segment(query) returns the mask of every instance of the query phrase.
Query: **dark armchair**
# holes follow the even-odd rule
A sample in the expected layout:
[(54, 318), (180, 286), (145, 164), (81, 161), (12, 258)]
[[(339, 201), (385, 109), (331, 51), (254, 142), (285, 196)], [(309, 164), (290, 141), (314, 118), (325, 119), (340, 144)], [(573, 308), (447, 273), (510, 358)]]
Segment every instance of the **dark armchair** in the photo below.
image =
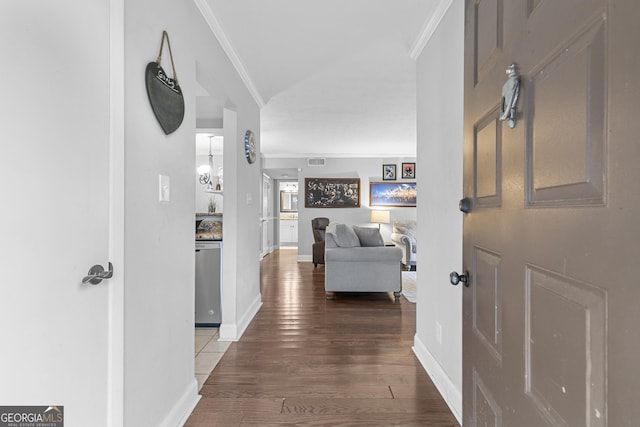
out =
[(329, 223), (329, 219), (322, 217), (311, 219), (312, 230), (314, 238), (314, 242), (312, 247), (313, 261), (314, 267), (317, 267), (318, 264), (324, 264), (325, 246), (325, 232), (326, 228)]

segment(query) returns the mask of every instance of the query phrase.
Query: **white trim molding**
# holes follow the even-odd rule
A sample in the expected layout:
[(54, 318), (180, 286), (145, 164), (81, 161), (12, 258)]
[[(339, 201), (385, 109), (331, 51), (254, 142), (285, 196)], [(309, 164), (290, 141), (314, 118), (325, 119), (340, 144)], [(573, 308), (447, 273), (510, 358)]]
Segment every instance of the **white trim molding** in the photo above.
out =
[[(368, 158), (401, 157), (416, 157), (416, 151), (406, 152), (395, 151), (393, 152), (383, 152), (355, 153), (321, 153), (323, 154), (315, 153), (261, 153), (261, 156), (266, 159), (267, 158), (300, 159), (298, 158), (316, 158), (321, 157), (326, 159), (331, 158)], [(313, 167), (321, 167), (319, 166), (310, 166)]]
[(109, 258), (115, 267), (114, 277), (108, 283), (108, 342), (107, 425), (116, 426), (124, 424), (124, 370), (125, 300), (124, 296), (125, 232), (125, 108), (125, 0), (109, 0), (109, 107), (110, 111), (109, 124)]
[(241, 337), (248, 326), (262, 306), (261, 296), (259, 293), (238, 323), (232, 324), (221, 324), (219, 330), (219, 341), (230, 341), (237, 342)]
[(453, 3), (453, 0), (440, 0), (434, 12), (431, 16), (425, 23), (409, 52), (409, 57), (415, 62), (439, 25), (447, 11)]
[(183, 426), (195, 408), (201, 397), (198, 393), (198, 385), (195, 377), (189, 384), (180, 398), (171, 409), (167, 416), (161, 424), (161, 427), (166, 427)]
[(417, 335), (415, 335), (412, 350), (442, 396), (460, 425), (462, 425), (462, 394), (434, 357), (422, 342)]
[(238, 73), (242, 81), (260, 109), (264, 107), (265, 103), (257, 88), (253, 82), (236, 51), (210, 7), (206, 0), (194, 0), (194, 2), (225, 52), (230, 61)]

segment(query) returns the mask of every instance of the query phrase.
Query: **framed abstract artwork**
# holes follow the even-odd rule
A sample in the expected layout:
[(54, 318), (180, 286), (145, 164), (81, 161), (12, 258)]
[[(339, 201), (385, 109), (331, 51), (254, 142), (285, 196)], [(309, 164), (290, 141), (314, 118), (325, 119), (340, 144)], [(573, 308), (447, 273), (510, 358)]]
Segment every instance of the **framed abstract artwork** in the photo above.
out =
[(396, 165), (394, 164), (383, 164), (382, 179), (386, 181), (387, 180), (396, 180)]
[(360, 207), (360, 178), (305, 178), (305, 208), (355, 208)]
[(402, 179), (414, 179), (416, 178), (415, 169), (415, 163), (402, 163), (401, 173)]

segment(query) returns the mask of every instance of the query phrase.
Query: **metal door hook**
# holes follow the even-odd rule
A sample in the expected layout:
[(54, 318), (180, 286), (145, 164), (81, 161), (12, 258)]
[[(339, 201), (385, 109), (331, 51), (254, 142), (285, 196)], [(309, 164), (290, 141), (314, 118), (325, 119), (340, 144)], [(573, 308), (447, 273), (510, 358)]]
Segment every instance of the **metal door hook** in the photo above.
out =
[(517, 71), (517, 67), (515, 63), (513, 63), (505, 70), (508, 78), (502, 89), (501, 112), (500, 121), (507, 121), (509, 127), (513, 129), (516, 125), (516, 114), (517, 116), (516, 107), (519, 97), (520, 81), (520, 77)]
[(97, 285), (104, 279), (110, 279), (113, 275), (113, 266), (110, 261), (108, 264), (108, 271), (105, 271), (101, 265), (95, 265), (90, 268), (88, 272), (88, 275), (83, 278), (82, 281), (83, 284), (89, 283), (93, 285)]

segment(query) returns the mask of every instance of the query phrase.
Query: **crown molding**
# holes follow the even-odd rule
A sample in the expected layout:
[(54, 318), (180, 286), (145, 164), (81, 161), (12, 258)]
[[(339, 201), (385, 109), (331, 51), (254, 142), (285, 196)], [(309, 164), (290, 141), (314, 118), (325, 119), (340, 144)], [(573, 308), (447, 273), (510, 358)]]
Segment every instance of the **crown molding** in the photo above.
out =
[(452, 5), (454, 0), (440, 0), (433, 14), (425, 23), (409, 52), (409, 57), (413, 60), (417, 60), (422, 51), (434, 33), (447, 11)]
[(416, 152), (410, 153), (394, 153), (393, 154), (387, 153), (325, 153), (321, 154), (315, 153), (261, 153), (261, 157), (267, 159), (284, 159), (317, 158), (378, 158), (382, 159), (387, 158), (396, 158), (400, 159), (404, 158), (411, 159), (416, 159)]
[(206, 0), (193, 0), (210, 28), (220, 44), (245, 85), (250, 94), (253, 98), (260, 109), (264, 108), (265, 104), (263, 99), (241, 61), (233, 46), (229, 40), (220, 23), (215, 16)]

